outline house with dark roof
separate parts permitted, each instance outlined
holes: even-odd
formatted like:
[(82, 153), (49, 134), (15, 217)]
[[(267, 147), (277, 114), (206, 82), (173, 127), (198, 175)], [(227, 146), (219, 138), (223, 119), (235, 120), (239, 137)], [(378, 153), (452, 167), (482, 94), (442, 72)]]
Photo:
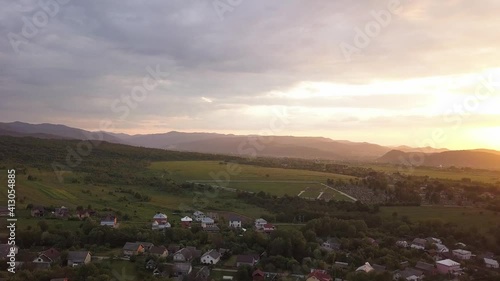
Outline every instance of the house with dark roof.
[(123, 251), (124, 256), (133, 256), (138, 255), (144, 253), (144, 248), (142, 244), (137, 242), (126, 242), (122, 249)]
[(144, 248), (144, 252), (149, 252), (152, 247), (154, 247), (154, 244), (150, 242), (136, 241), (136, 243), (140, 243), (143, 247)]
[(265, 279), (265, 273), (259, 269), (255, 270), (252, 274), (252, 281), (264, 281)]
[(216, 225), (207, 225), (202, 229), (206, 232), (208, 232), (215, 233), (220, 231), (220, 228)]
[(154, 256), (159, 257), (167, 257), (168, 255), (168, 250), (166, 247), (162, 246), (153, 246), (153, 247), (149, 249), (148, 253)]
[(245, 265), (252, 266), (252, 267), (256, 265), (258, 262), (260, 258), (259, 259), (259, 255), (255, 254), (248, 254), (244, 255), (238, 255), (236, 261), (236, 266), (239, 267)]
[(210, 270), (207, 266), (203, 266), (196, 273), (194, 279), (194, 281), (208, 281), (210, 277)]
[(199, 258), (201, 255), (201, 251), (196, 249), (195, 247), (186, 247), (181, 249), (174, 254), (173, 259), (176, 262), (189, 262), (196, 258)]
[(213, 249), (212, 249), (201, 256), (201, 263), (205, 264), (214, 265), (218, 263), (220, 261), (221, 255), (219, 252)]
[(414, 268), (407, 268), (403, 270), (398, 270), (394, 272), (393, 277), (394, 280), (400, 280), (402, 279), (408, 281), (415, 281), (422, 280), (424, 277), (424, 273), (421, 271)]
[(59, 218), (63, 219), (68, 218), (70, 214), (69, 209), (63, 206), (60, 208), (56, 208), (54, 212), (54, 216), (57, 218)]
[(183, 262), (185, 263), (175, 263), (173, 266), (173, 272), (174, 276), (178, 277), (182, 277), (186, 276), (190, 274), (192, 270), (192, 266), (191, 263)]
[(37, 267), (46, 268), (50, 267), (52, 263), (56, 262), (60, 259), (61, 253), (57, 250), (54, 248), (50, 248), (50, 249), (40, 252), (38, 256), (33, 261), (33, 262)]
[(101, 219), (100, 224), (102, 226), (106, 226), (113, 227), (113, 228), (117, 227), (117, 220), (116, 216), (109, 214), (108, 214)]
[(90, 263), (91, 261), (91, 255), (89, 251), (69, 251), (68, 254), (67, 261), (67, 265), (73, 267), (81, 265)]
[(237, 228), (241, 228), (242, 226), (242, 221), (240, 217), (238, 216), (230, 216), (229, 219), (229, 227)]

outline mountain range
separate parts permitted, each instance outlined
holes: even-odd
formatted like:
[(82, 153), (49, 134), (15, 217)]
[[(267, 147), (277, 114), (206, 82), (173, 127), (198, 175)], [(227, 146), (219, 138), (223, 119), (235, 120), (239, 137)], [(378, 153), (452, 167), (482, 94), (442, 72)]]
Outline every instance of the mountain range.
[(148, 134), (130, 135), (121, 133), (99, 132), (98, 133), (62, 125), (48, 124), (31, 124), (20, 122), (0, 123), (0, 135), (19, 137), (30, 137), (50, 139), (88, 139), (92, 140), (100, 138), (104, 141), (143, 147), (206, 153), (213, 153), (244, 156), (254, 156), (283, 157), (313, 159), (326, 159), (344, 161), (366, 161), (384, 163), (401, 164), (407, 162), (412, 153), (418, 153), (424, 156), (421, 165), (432, 166), (446, 166), (469, 167), (491, 169), (500, 169), (500, 151), (483, 149), (460, 151), (450, 151), (446, 149), (436, 149), (431, 147), (417, 148), (406, 146), (389, 147), (365, 142), (354, 142), (343, 140), (333, 140), (328, 138), (318, 137), (269, 136), (221, 134), (213, 133), (189, 133), (173, 131), (159, 134)]

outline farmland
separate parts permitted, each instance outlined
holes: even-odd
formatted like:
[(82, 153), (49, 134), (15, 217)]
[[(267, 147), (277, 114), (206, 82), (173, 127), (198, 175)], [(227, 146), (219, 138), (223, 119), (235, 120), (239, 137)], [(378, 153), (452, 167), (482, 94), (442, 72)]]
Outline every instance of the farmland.
[(333, 190), (329, 190), (319, 182), (325, 182), (328, 178), (348, 180), (354, 177), (336, 174), (302, 170), (296, 170), (277, 168), (271, 168), (247, 165), (230, 164), (214, 161), (175, 161), (173, 162), (156, 162), (151, 165), (151, 169), (162, 171), (170, 177), (179, 181), (187, 181), (195, 183), (203, 183), (215, 185), (233, 189), (257, 193), (262, 191), (272, 195), (281, 196), (287, 195), (291, 196), (295, 196), (299, 195), (306, 198), (317, 198), (324, 191), (324, 198), (339, 200), (351, 200)]

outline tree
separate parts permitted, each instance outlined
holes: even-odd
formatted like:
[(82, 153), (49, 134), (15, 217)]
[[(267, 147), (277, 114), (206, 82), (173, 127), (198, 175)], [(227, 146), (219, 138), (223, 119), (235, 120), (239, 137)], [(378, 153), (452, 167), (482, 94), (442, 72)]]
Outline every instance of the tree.
[(252, 273), (252, 269), (251, 267), (247, 265), (239, 266), (236, 274), (236, 280), (243, 281), (249, 281), (253, 279), (251, 279)]

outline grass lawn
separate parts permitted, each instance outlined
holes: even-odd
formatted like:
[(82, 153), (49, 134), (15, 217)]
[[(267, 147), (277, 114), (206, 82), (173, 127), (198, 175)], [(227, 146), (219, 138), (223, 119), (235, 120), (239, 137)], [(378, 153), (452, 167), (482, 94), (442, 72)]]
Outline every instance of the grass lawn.
[(438, 219), (444, 222), (449, 222), (465, 226), (466, 227), (475, 227), (480, 231), (485, 232), (490, 226), (499, 224), (500, 216), (491, 211), (473, 208), (448, 207), (434, 206), (423, 206), (419, 207), (380, 207), (381, 215), (388, 219), (395, 211), (399, 217), (406, 216), (412, 221), (426, 220), (433, 219)]

